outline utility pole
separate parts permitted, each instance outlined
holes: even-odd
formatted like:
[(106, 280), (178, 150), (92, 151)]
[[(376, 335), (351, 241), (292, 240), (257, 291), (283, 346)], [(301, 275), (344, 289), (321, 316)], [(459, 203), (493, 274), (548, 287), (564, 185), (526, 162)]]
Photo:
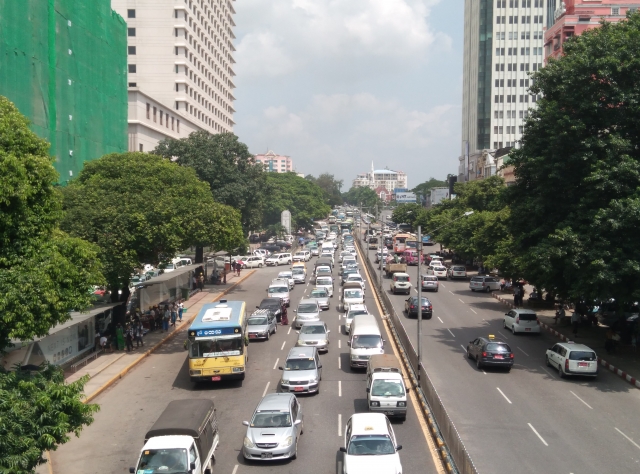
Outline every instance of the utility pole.
[(418, 226), (417, 237), (417, 260), (417, 299), (418, 297), (417, 306), (418, 310), (417, 325), (417, 334), (418, 342), (417, 340), (418, 358), (418, 371), (417, 376), (418, 380), (418, 384), (420, 384), (420, 370), (422, 366), (422, 293), (421, 270), (422, 250), (423, 250), (421, 230), (421, 226)]
[(383, 282), (383, 277), (382, 273), (384, 254), (383, 250), (387, 247), (384, 246), (384, 215), (382, 216), (381, 227), (381, 232), (378, 245), (380, 253), (380, 263), (379, 261), (380, 267), (380, 287), (382, 290)]

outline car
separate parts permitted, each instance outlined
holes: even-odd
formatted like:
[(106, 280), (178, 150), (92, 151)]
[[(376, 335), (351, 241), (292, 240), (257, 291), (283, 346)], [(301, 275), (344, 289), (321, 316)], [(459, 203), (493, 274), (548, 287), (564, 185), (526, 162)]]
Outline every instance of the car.
[(352, 254), (350, 252), (346, 251), (342, 251), (339, 256), (339, 262), (341, 263), (345, 257), (352, 258)]
[(503, 320), (503, 327), (506, 329), (510, 329), (514, 335), (517, 333), (534, 333), (541, 334), (541, 328), (537, 315), (534, 311), (527, 309), (513, 309), (505, 313)]
[(476, 361), (476, 367), (481, 370), (483, 366), (493, 366), (504, 367), (509, 372), (514, 363), (514, 354), (508, 344), (501, 340), (497, 339), (492, 334), (487, 337), (479, 337), (469, 342), (466, 349), (468, 358)]
[(476, 276), (471, 278), (469, 286), (472, 291), (480, 291), (489, 292), (500, 289), (500, 282), (497, 278), (489, 276)]
[(304, 262), (309, 261), (310, 257), (310, 252), (308, 251), (299, 251), (294, 254), (293, 255), (293, 261)]
[(279, 390), (283, 392), (308, 393), (318, 393), (322, 374), (322, 366), (317, 348), (310, 346), (303, 347), (293, 347), (289, 352), (284, 365), (278, 368), (284, 372), (279, 383)]
[(333, 254), (325, 251), (323, 251), (319, 256), (319, 258), (327, 258), (331, 259), (332, 264), (334, 264), (334, 258)]
[[(405, 302), (405, 312), (408, 317), (416, 316), (417, 318), (418, 312), (418, 300), (417, 296), (410, 296)], [(422, 297), (422, 301), (421, 310), (424, 319), (431, 319), (433, 312), (433, 308), (431, 303), (428, 298)]]
[(328, 352), (329, 348), (329, 335), (330, 331), (327, 327), (326, 323), (322, 321), (316, 321), (314, 322), (304, 322), (298, 332), (298, 339), (296, 343), (296, 347), (315, 346), (319, 352)]
[(250, 340), (257, 339), (264, 339), (269, 340), (271, 334), (275, 334), (277, 331), (277, 321), (275, 313), (269, 309), (259, 309), (252, 313), (247, 320), (247, 332)]
[(347, 268), (350, 265), (356, 265), (357, 267), (357, 262), (355, 258), (352, 258), (354, 257), (350, 255), (350, 256), (343, 258), (341, 264), (341, 269)]
[(365, 290), (366, 282), (363, 278), (359, 273), (350, 273), (352, 274), (348, 274), (344, 283), (345, 284), (352, 282), (356, 282), (359, 283), (363, 291)]
[(260, 256), (266, 259), (269, 255), (270, 257), (271, 252), (263, 248), (260, 248), (253, 251), (253, 253), (254, 256)]
[(274, 313), (275, 317), (279, 321), (281, 317), (282, 305), (282, 300), (278, 297), (271, 297), (269, 298), (265, 298), (261, 301), (260, 305), (256, 306), (256, 309), (265, 309), (269, 310)]
[(343, 285), (346, 281), (349, 275), (355, 274), (359, 273), (358, 269), (353, 267), (351, 267), (343, 270), (340, 275), (341, 281), (341, 285)]
[(304, 322), (319, 321), (320, 319), (320, 314), (321, 310), (316, 300), (309, 298), (302, 298), (299, 303), (297, 309), (293, 311), (297, 314), (296, 315), (294, 325), (295, 329), (299, 329)]
[(447, 278), (452, 280), (455, 279), (467, 279), (467, 276), (466, 267), (462, 265), (452, 265), (447, 271)]
[(364, 291), (361, 287), (356, 281), (352, 283), (345, 283), (345, 284), (342, 290), (341, 300), (341, 304), (339, 306), (339, 311), (348, 311), (349, 307), (353, 304), (364, 304)]
[(149, 276), (145, 274), (140, 274), (142, 275), (136, 275), (132, 277), (129, 283), (129, 286), (132, 287), (143, 283), (149, 280), (150, 278)]
[(292, 261), (291, 254), (283, 253), (274, 253), (265, 260), (265, 264), (268, 266), (278, 266), (282, 264), (286, 264), (291, 265)]
[(292, 271), (282, 271), (278, 273), (277, 279), (282, 279), (287, 280), (289, 284), (289, 288), (292, 289), (295, 287), (295, 280), (294, 280)]
[(315, 299), (319, 307), (323, 310), (328, 310), (330, 306), (329, 299), (330, 301), (330, 295), (326, 288), (313, 288), (309, 295), (309, 299)]
[(427, 291), (432, 291), (439, 292), (439, 280), (437, 276), (433, 275), (422, 275), (421, 280), (422, 290)]
[(349, 335), (353, 319), (357, 316), (363, 314), (369, 314), (366, 305), (362, 304), (353, 304), (349, 306), (349, 307), (345, 315), (345, 333)]
[(287, 307), (290, 306), (290, 299), (289, 286), (287, 281), (277, 280), (272, 282), (267, 290), (268, 297), (273, 298), (280, 298)]
[(315, 247), (311, 247), (310, 252), (311, 252), (311, 256), (319, 256), (320, 252), (318, 247), (317, 246)]
[(315, 284), (316, 288), (325, 288), (328, 292), (331, 298), (333, 296), (334, 286), (333, 282), (333, 278), (330, 276), (320, 276), (322, 277), (317, 277), (316, 280)]
[(447, 277), (447, 271), (446, 267), (442, 266), (432, 266), (434, 267), (430, 267), (427, 271), (427, 274), (435, 276), (439, 279), (446, 279)]
[(276, 245), (272, 243), (267, 243), (262, 245), (259, 249), (260, 250), (268, 251), (270, 254), (273, 253), (280, 253), (281, 249), (280, 246)]
[(390, 285), (390, 290), (393, 294), (397, 294), (398, 292), (402, 292), (408, 295), (410, 294), (412, 286), (410, 282), (410, 276), (406, 273), (402, 273), (398, 272), (393, 274)]
[(348, 421), (344, 430), (344, 445), (339, 448), (343, 454), (343, 474), (357, 473), (394, 474), (402, 474), (402, 467), (398, 451), (402, 450), (402, 446), (397, 444), (396, 437), (389, 419), (382, 413), (355, 413)]
[(561, 378), (569, 376), (585, 376), (596, 377), (598, 374), (598, 358), (596, 353), (592, 349), (585, 345), (575, 343), (571, 341), (555, 344), (546, 351), (545, 362), (548, 367), (555, 367), (558, 371)]
[(265, 264), (265, 258), (261, 256), (247, 256), (249, 257), (245, 257), (244, 262), (243, 268), (262, 268)]
[(272, 393), (264, 396), (258, 404), (250, 420), (242, 422), (247, 428), (243, 443), (242, 455), (245, 459), (255, 461), (265, 461), (297, 458), (299, 437), (304, 431), (302, 407), (293, 393)]
[(304, 284), (306, 281), (306, 271), (304, 267), (293, 267), (292, 272), (292, 277), (294, 281), (295, 284)]

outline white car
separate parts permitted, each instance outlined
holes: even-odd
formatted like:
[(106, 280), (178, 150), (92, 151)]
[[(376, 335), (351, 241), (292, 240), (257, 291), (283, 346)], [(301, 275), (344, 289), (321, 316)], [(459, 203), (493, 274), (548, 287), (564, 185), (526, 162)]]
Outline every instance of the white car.
[(412, 285), (410, 282), (410, 276), (406, 273), (402, 273), (398, 272), (393, 274), (391, 283), (390, 284), (390, 289), (393, 294), (400, 292), (404, 293), (409, 295), (411, 291)]
[(315, 287), (318, 288), (325, 288), (328, 292), (331, 298), (333, 295), (334, 287), (333, 278), (329, 276), (322, 276), (316, 278)]
[(488, 292), (500, 289), (500, 281), (496, 278), (489, 276), (476, 276), (471, 278), (469, 286), (472, 291), (481, 291)]
[(345, 257), (350, 258), (352, 257), (352, 254), (350, 252), (346, 251), (342, 251), (339, 256), (339, 262), (342, 262)]
[(439, 288), (439, 282), (438, 278), (434, 275), (422, 275), (421, 279), (422, 281), (422, 291), (433, 291), (438, 292)]
[(253, 251), (253, 255), (256, 256), (261, 256), (265, 258), (265, 259), (271, 255), (271, 254), (268, 250), (264, 249), (257, 249)]
[(387, 474), (402, 474), (402, 467), (398, 451), (403, 447), (398, 444), (391, 424), (386, 416), (381, 413), (358, 413), (351, 416), (344, 429), (344, 446), (340, 447), (340, 451), (344, 453), (343, 466), (343, 474), (359, 474), (364, 473)]
[(343, 258), (341, 265), (341, 270), (343, 270), (349, 266), (352, 265), (356, 265), (357, 267), (357, 262), (355, 258), (354, 259), (351, 255), (348, 257)]
[(427, 274), (435, 276), (439, 279), (446, 279), (447, 277), (447, 271), (446, 267), (442, 266), (433, 266), (428, 270)]
[(318, 247), (312, 247), (311, 250), (311, 256), (319, 256), (320, 251)]
[(287, 280), (289, 284), (289, 288), (292, 289), (295, 287), (295, 280), (294, 280), (292, 271), (283, 271), (278, 273), (277, 279), (282, 279)]
[(517, 333), (534, 333), (541, 334), (541, 329), (537, 315), (534, 311), (526, 309), (513, 309), (506, 313), (503, 320), (503, 327), (506, 329), (510, 329), (514, 335)]
[(310, 257), (310, 255), (309, 251), (298, 251), (292, 257), (294, 262), (304, 262), (309, 261)]
[(265, 258), (261, 256), (248, 256), (244, 261), (244, 268), (262, 268), (265, 264)]
[(561, 378), (571, 375), (580, 375), (596, 377), (598, 374), (598, 359), (596, 353), (586, 345), (569, 342), (556, 343), (551, 349), (546, 350), (545, 362), (547, 366), (557, 368)]
[(266, 266), (277, 266), (282, 264), (286, 264), (291, 265), (292, 261), (291, 253), (277, 253), (273, 254), (265, 260)]
[(364, 304), (353, 304), (349, 306), (349, 307), (345, 315), (345, 333), (349, 335), (352, 322), (355, 316), (363, 314), (369, 314), (368, 310)]
[(352, 274), (349, 274), (346, 279), (344, 283), (356, 282), (359, 283), (363, 291), (365, 290), (365, 281), (361, 275), (356, 273)]

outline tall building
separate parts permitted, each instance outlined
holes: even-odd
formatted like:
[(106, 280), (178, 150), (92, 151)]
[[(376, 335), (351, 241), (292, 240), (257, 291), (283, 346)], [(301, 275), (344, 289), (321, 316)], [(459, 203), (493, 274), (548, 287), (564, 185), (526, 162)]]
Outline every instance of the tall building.
[(123, 19), (111, 9), (110, 0), (93, 0), (89, 2), (74, 0), (50, 0), (46, 2), (34, 0), (0, 0), (0, 56), (0, 95), (6, 96), (31, 122), (32, 130), (51, 144), (50, 153), (55, 159), (54, 165), (60, 175), (60, 183), (66, 183), (80, 172), (85, 162), (109, 153), (127, 151), (126, 121), (127, 113), (126, 56), (126, 25)]
[(529, 94), (528, 89), (532, 83), (528, 73), (539, 70), (543, 63), (543, 30), (546, 24), (548, 0), (465, 0), (464, 29), (462, 139), (462, 147), (458, 180), (463, 181), (471, 180), (478, 170), (469, 170), (469, 157), (485, 150), (514, 146), (523, 134), (524, 122), (528, 115), (528, 109), (534, 105), (538, 98)]
[(203, 130), (212, 133), (233, 132), (234, 75), (233, 66), (234, 39), (233, 0), (112, 0), (113, 8), (123, 16), (127, 22), (128, 50), (129, 122), (129, 149), (148, 151), (154, 148), (158, 141), (165, 138), (183, 138), (193, 131)]
[(293, 163), (291, 157), (277, 154), (270, 150), (265, 154), (254, 155), (256, 162), (263, 164), (265, 171), (272, 172), (284, 173), (293, 171)]
[(357, 175), (356, 179), (353, 180), (352, 185), (354, 187), (368, 187), (373, 190), (375, 190), (380, 187), (383, 187), (387, 190), (393, 190), (397, 188), (407, 188), (407, 175), (401, 171), (395, 171), (387, 169), (375, 170), (372, 162), (370, 172)]
[(616, 22), (625, 19), (627, 12), (637, 11), (640, 4), (640, 0), (601, 0), (597, 2), (586, 0), (567, 0), (563, 1), (549, 0), (548, 5), (548, 27), (545, 33), (544, 45), (545, 49), (545, 62), (552, 58), (562, 55), (564, 42), (570, 37), (581, 34), (587, 30), (599, 27), (602, 20), (609, 22)]

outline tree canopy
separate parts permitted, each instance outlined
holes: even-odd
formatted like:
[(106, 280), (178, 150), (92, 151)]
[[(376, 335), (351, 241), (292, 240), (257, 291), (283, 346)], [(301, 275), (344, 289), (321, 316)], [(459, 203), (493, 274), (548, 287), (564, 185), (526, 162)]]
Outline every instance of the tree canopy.
[(414, 222), (417, 220), (419, 213), (423, 210), (422, 206), (416, 203), (406, 203), (397, 205), (393, 211), (392, 217), (392, 221), (398, 224), (404, 223), (409, 224), (413, 227)]
[(616, 24), (603, 22), (600, 28), (590, 30), (564, 43), (564, 55), (535, 74), (531, 92), (542, 95), (526, 124), (520, 147), (510, 152), (510, 162), (514, 165), (516, 179), (507, 196), (511, 209), (509, 227), (514, 237), (513, 248), (519, 256), (525, 276), (533, 283), (561, 295), (571, 297), (603, 298), (613, 297), (622, 302), (637, 301), (640, 297), (640, 246), (637, 241), (640, 224), (640, 53), (640, 14), (632, 14), (628, 20)]
[[(61, 213), (61, 196), (54, 186), (58, 177), (48, 153), (49, 145), (28, 129), (28, 120), (5, 98), (0, 96), (0, 167), (3, 171), (0, 183), (0, 354), (7, 349), (12, 339), (28, 340), (37, 336), (45, 336), (51, 327), (68, 320), (70, 311), (86, 309), (92, 303), (91, 286), (103, 283), (95, 245), (70, 237), (57, 228)], [(62, 371), (56, 367), (46, 366), (41, 373), (33, 376), (24, 371), (8, 372), (0, 366), (0, 472), (23, 474), (30, 473), (43, 461), (42, 452), (68, 440), (68, 433), (79, 431), (83, 425), (91, 423), (96, 406), (83, 404), (80, 399), (85, 379), (70, 385), (64, 384)]]
[(426, 181), (418, 185), (411, 190), (413, 192), (417, 195), (425, 196), (429, 193), (430, 189), (437, 187), (447, 187), (449, 182), (445, 181), (441, 181), (432, 177)]
[(325, 203), (322, 189), (313, 182), (298, 176), (294, 173), (266, 173), (267, 177), (268, 197), (266, 201), (265, 218), (267, 224), (271, 225), (279, 223), (281, 219), (281, 211), (290, 210), (292, 218), (292, 227), (299, 228), (299, 227), (310, 228), (313, 219), (325, 218), (330, 212), (332, 208)]
[(342, 195), (344, 201), (349, 204), (356, 207), (362, 206), (372, 210), (377, 206), (381, 209), (382, 202), (377, 194), (371, 189), (367, 187), (353, 187), (347, 192)]
[(99, 246), (105, 274), (112, 290), (126, 286), (133, 271), (143, 263), (154, 263), (171, 258), (180, 250), (193, 246), (212, 246), (217, 249), (232, 250), (244, 243), (239, 211), (214, 201), (208, 184), (200, 180), (192, 168), (180, 166), (159, 156), (135, 152), (106, 155), (99, 159), (86, 163), (79, 176), (63, 189), (65, 215), (61, 226), (71, 234), (95, 243)]
[(266, 175), (261, 164), (257, 163), (245, 144), (239, 141), (237, 136), (231, 133), (212, 134), (206, 131), (192, 132), (189, 137), (177, 140), (167, 139), (160, 142), (153, 153), (169, 159), (174, 159), (182, 166), (193, 168), (200, 179), (208, 183), (215, 201), (232, 207), (240, 211), (242, 225), (245, 235), (250, 230), (260, 228), (263, 223), (263, 212), (267, 194)]
[(325, 201), (329, 206), (334, 206), (341, 205), (343, 201), (341, 192), (341, 188), (343, 184), (343, 180), (336, 180), (333, 174), (323, 173), (317, 179), (311, 175), (307, 175), (305, 179), (312, 181), (322, 189)]

